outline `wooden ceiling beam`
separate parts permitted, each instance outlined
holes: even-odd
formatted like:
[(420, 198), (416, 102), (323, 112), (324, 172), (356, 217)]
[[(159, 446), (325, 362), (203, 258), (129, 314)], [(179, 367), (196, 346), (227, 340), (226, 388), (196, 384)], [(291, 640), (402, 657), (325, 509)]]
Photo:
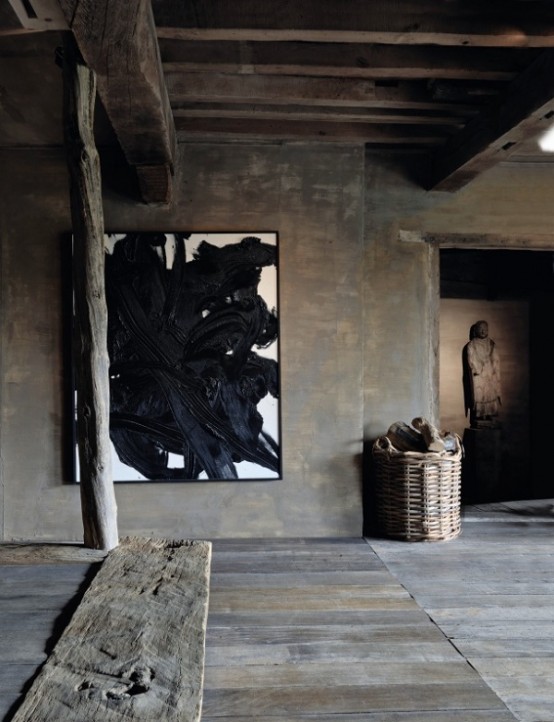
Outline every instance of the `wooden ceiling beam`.
[(533, 49), (481, 48), (394, 46), (363, 44), (321, 43), (229, 42), (159, 40), (164, 72), (218, 72), (239, 74), (290, 75), (303, 76), (352, 77), (372, 79), (390, 78), (403, 79), (437, 79), (494, 81), (508, 81), (514, 78), (528, 66), (540, 51)]
[(468, 122), (464, 128), (449, 139), (443, 148), (430, 158), (425, 186), (428, 190), (456, 191), (481, 173), (503, 160), (507, 160), (518, 151), (518, 146), (554, 124), (554, 51), (548, 50), (542, 53), (508, 88), (493, 105)]
[(456, 128), (462, 128), (468, 117), (460, 113), (435, 112), (422, 110), (377, 108), (373, 109), (361, 108), (290, 105), (260, 105), (245, 103), (226, 104), (222, 103), (186, 103), (174, 107), (173, 112), (174, 118), (238, 118), (262, 120), (282, 120), (361, 123), (413, 125), (441, 125)]
[(172, 106), (186, 102), (213, 102), (261, 104), (265, 103), (282, 104), (342, 106), (373, 108), (418, 108), (445, 111), (462, 112), (485, 101), (477, 97), (472, 98), (469, 105), (458, 102), (444, 102), (433, 97), (432, 92), (425, 81), (396, 81), (392, 83), (353, 78), (314, 78), (306, 77), (214, 74), (194, 73), (171, 73), (166, 73), (166, 84)]
[(175, 122), (179, 138), (185, 141), (195, 137), (206, 139), (235, 139), (240, 136), (260, 140), (296, 140), (326, 142), (350, 142), (365, 144), (394, 146), (409, 144), (415, 146), (435, 146), (442, 143), (445, 136), (451, 129), (431, 126), (409, 126), (381, 125), (344, 122), (299, 121), (281, 119), (277, 120), (234, 118), (198, 118), (176, 117)]
[(260, 3), (253, 0), (235, 0), (231, 3), (218, 0), (190, 0), (178, 3), (152, 0), (159, 37), (186, 40), (234, 40), (324, 42), (356, 42), (417, 45), (441, 45), (511, 47), (554, 47), (554, 5), (547, 0), (524, 2), (520, 0), (467, 0), (463, 2), (438, 2), (431, 0), (354, 0), (341, 4), (333, 0), (305, 0), (301, 3)]
[(170, 200), (176, 141), (173, 119), (163, 75), (150, 0), (127, 0), (123, 2), (111, 2), (107, 0), (59, 0), (86, 65), (96, 73), (98, 92), (129, 165), (136, 167), (144, 203), (166, 203)]

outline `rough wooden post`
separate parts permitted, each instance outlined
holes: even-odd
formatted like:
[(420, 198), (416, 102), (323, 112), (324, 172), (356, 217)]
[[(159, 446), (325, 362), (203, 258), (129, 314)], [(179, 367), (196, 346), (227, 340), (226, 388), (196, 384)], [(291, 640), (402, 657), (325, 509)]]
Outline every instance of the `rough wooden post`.
[(100, 167), (93, 132), (93, 118), (96, 93), (95, 75), (82, 63), (72, 35), (64, 41), (64, 132), (70, 179), (70, 194), (74, 250), (73, 272), (78, 351), (76, 355), (77, 399), (77, 433), (79, 444), (80, 484), (85, 547), (110, 550), (118, 545), (117, 512), (111, 469), (109, 434), (109, 359), (107, 349), (107, 312), (104, 281), (104, 250), (103, 243), (104, 227)]

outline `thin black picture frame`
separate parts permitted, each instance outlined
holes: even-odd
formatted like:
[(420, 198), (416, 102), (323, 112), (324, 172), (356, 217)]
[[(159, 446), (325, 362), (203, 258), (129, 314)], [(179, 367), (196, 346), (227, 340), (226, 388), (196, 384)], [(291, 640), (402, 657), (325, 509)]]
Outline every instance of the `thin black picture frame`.
[[(105, 233), (105, 271), (108, 318), (108, 351), (110, 359), (110, 435), (112, 450), (112, 473), (114, 482), (268, 481), (282, 478), (279, 339), (278, 232), (111, 232)], [(75, 481), (79, 481), (78, 447), (74, 441)]]

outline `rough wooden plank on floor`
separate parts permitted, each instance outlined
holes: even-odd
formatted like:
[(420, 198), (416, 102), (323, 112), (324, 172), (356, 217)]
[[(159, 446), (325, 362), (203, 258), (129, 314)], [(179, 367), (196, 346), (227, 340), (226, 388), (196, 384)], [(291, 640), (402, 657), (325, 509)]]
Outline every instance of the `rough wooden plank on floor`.
[(208, 604), (211, 543), (204, 541), (182, 542), (142, 539), (128, 539), (109, 553), (52, 653), (13, 718), (14, 722), (81, 722), (85, 720), (159, 722), (195, 722), (200, 719), (204, 668), (205, 630)]

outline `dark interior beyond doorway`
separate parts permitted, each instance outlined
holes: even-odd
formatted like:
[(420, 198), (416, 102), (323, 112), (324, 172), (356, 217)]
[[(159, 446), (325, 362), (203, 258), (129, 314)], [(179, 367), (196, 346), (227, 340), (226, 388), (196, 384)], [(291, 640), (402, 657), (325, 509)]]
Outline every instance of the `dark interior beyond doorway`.
[(536, 293), (554, 292), (554, 251), (485, 250), (441, 249), (440, 256), (440, 290), (442, 298), (470, 298), (492, 300), (500, 298), (530, 298)]
[[(491, 308), (509, 308), (512, 303), (525, 303), (528, 338), (528, 347), (521, 348), (516, 341), (510, 348), (504, 340), (503, 346), (507, 386), (513, 370), (525, 371), (528, 387), (520, 394), (508, 387), (510, 405), (504, 416), (501, 448), (496, 480), (494, 469), (483, 469), (476, 484), (474, 459), (466, 459), (462, 484), (464, 500), (473, 503), (548, 498), (552, 496), (552, 475), (549, 452), (554, 430), (552, 411), (554, 404), (554, 354), (553, 343), (554, 291), (554, 251), (440, 249), (440, 276), (441, 306), (444, 299), (484, 301), (476, 306), (486, 315)], [(503, 328), (491, 330), (491, 338), (500, 333), (509, 338), (510, 331), (510, 317), (508, 312)], [(472, 457), (471, 449), (467, 449), (466, 457)], [(449, 301), (450, 307), (456, 308), (455, 301)], [(520, 368), (521, 364), (529, 365), (525, 370)]]

